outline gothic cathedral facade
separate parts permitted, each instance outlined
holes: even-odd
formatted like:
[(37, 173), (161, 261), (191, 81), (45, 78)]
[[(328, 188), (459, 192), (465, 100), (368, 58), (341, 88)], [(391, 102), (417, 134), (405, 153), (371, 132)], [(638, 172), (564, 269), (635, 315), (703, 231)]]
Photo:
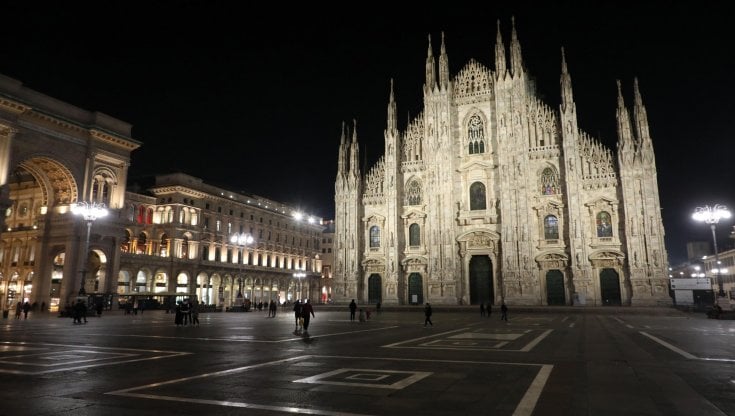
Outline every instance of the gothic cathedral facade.
[(634, 305), (649, 306), (670, 304), (664, 230), (660, 212), (655, 155), (637, 79), (633, 83), (632, 113), (627, 107), (618, 81), (617, 123), (618, 141), (615, 153), (578, 128), (571, 79), (562, 48), (561, 61), (561, 101), (557, 110), (539, 99), (524, 65), (514, 24), (507, 54), (498, 22), (494, 70), (471, 59), (452, 79), (443, 34), (437, 66), (430, 39), (425, 74), (423, 111), (399, 132), (392, 82), (387, 114), (384, 154), (364, 175), (360, 169), (357, 130), (343, 127), (335, 186), (335, 255), (333, 291), (334, 302), (348, 302), (353, 298), (365, 303), (400, 304), (439, 304), (582, 305)]

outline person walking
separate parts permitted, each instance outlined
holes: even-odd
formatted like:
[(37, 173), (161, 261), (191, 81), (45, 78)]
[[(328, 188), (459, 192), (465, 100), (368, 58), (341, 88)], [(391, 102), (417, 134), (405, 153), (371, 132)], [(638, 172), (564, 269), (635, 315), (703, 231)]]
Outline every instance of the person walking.
[(501, 320), (508, 322), (508, 319), (507, 314), (508, 312), (508, 308), (504, 302), (501, 305)]
[(485, 306), (484, 302), (481, 302), (480, 306), (480, 310), (481, 316), (482, 317), (486, 316), (485, 310)]
[(269, 308), (269, 316), (276, 317), (277, 309), (277, 305), (276, 301), (272, 300), (271, 301)]
[(18, 301), (16, 304), (15, 313), (15, 319), (20, 319), (22, 308), (22, 302)]
[(300, 318), (302, 318), (302, 314), (303, 306), (300, 301), (301, 300), (296, 300), (296, 301), (293, 308), (295, 320), (295, 330), (298, 331), (300, 330)]
[(311, 317), (315, 317), (314, 311), (312, 306), (309, 300), (307, 299), (305, 304), (303, 305), (302, 310), (303, 325), (303, 329), (305, 333), (308, 333), (308, 329)]
[(350, 304), (349, 303), (350, 317), (350, 321), (354, 321), (357, 308), (357, 306), (354, 299), (353, 298)]
[(489, 301), (486, 307), (486, 311), (487, 317), (490, 317), (492, 312), (492, 305)]
[[(190, 308), (191, 318), (191, 324), (194, 325), (199, 326), (199, 305), (196, 301), (192, 303), (192, 307)], [(142, 310), (141, 308), (141, 312), (142, 314)]]
[(30, 303), (27, 301), (25, 302), (24, 302), (22, 307), (24, 319), (27, 319), (28, 315), (28, 313), (31, 309), (32, 308)]
[(425, 317), (424, 328), (428, 324), (432, 326), (433, 326), (433, 324), (431, 320), (432, 310), (431, 305), (427, 302), (425, 305), (424, 311)]

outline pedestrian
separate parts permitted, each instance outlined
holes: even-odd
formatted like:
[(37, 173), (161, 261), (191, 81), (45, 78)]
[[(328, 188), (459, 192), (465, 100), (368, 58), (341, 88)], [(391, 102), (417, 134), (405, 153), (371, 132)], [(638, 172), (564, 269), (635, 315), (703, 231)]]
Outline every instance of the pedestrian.
[(300, 320), (302, 314), (302, 310), (303, 308), (301, 303), (300, 300), (296, 300), (296, 301), (293, 308), (295, 320), (295, 328), (297, 332), (300, 328), (301, 321)]
[(86, 311), (87, 307), (83, 300), (79, 299), (73, 308), (74, 310), (73, 315), (75, 324), (81, 324), (83, 318), (85, 323), (87, 323)]
[(431, 320), (432, 310), (431, 305), (427, 302), (424, 309), (425, 316), (425, 320), (424, 327), (428, 324), (432, 326), (433, 326), (433, 324)]
[(181, 311), (182, 325), (187, 326), (190, 322), (189, 323), (190, 314), (190, 306), (189, 301), (190, 300), (186, 299), (181, 303)]
[(312, 306), (309, 300), (307, 299), (305, 304), (304, 304), (302, 308), (303, 328), (304, 332), (308, 334), (308, 330), (309, 324), (311, 317), (315, 317), (314, 311)]
[(190, 308), (191, 318), (191, 324), (194, 325), (199, 326), (199, 306), (198, 301), (196, 301), (192, 303), (192, 307)]
[(508, 322), (507, 311), (508, 313), (508, 308), (504, 302), (501, 305), (501, 320)]
[(376, 312), (378, 315), (381, 311), (381, 303), (379, 300), (376, 304)]
[(15, 319), (20, 319), (22, 308), (22, 302), (18, 301), (16, 304), (15, 313)]
[(276, 301), (271, 300), (270, 306), (269, 309), (269, 316), (271, 316), (275, 318), (277, 313), (277, 305)]
[(486, 307), (487, 318), (488, 317), (490, 317), (492, 312), (492, 305), (489, 301)]
[(180, 301), (176, 303), (175, 310), (175, 324), (177, 327), (181, 325), (182, 325), (183, 319), (181, 309), (181, 301)]
[(357, 306), (354, 299), (353, 298), (350, 304), (349, 303), (350, 317), (350, 321), (354, 321), (355, 319), (355, 315), (357, 307)]
[(366, 320), (364, 309), (360, 308), (359, 313), (359, 322), (365, 322)]
[(41, 306), (40, 312), (43, 313), (47, 312), (46, 311), (46, 306), (45, 301), (42, 301)]
[(480, 307), (481, 318), (482, 316), (483, 318), (486, 314), (485, 310), (485, 306), (484, 302), (481, 302)]
[(31, 304), (28, 301), (24, 302), (24, 303), (22, 307), (24, 318), (25, 319), (27, 319), (28, 315), (28, 313), (31, 309), (32, 308)]
[(81, 324), (81, 319), (83, 319), (85, 324), (87, 323), (87, 306), (85, 302), (81, 300), (79, 300), (80, 304), (80, 315), (81, 315), (79, 323)]

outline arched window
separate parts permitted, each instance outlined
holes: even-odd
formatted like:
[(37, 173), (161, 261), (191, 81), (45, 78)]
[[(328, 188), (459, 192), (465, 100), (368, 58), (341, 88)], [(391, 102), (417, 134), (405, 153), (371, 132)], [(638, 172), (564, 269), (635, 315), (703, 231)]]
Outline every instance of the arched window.
[(130, 222), (134, 221), (135, 215), (136, 210), (135, 205), (131, 204), (128, 207), (127, 218)]
[(147, 254), (146, 243), (147, 245), (147, 237), (145, 233), (141, 232), (138, 237), (137, 245), (136, 250), (136, 254)]
[(136, 219), (137, 223), (142, 224), (144, 223), (146, 214), (146, 210), (145, 206), (142, 206), (142, 205), (138, 207), (138, 212), (137, 217)]
[(482, 119), (478, 115), (474, 115), (470, 117), (468, 124), (468, 132), (469, 154), (483, 153), (485, 152), (484, 139), (484, 125)]
[(103, 203), (109, 205), (109, 198), (112, 186), (114, 182), (113, 178), (109, 174), (105, 173), (99, 173), (93, 178), (92, 183), (92, 201), (97, 202)]
[(412, 246), (420, 246), (420, 227), (418, 224), (414, 223), (409, 226), (409, 245)]
[(160, 244), (160, 256), (165, 257), (167, 257), (169, 252), (168, 248), (169, 244), (169, 240), (168, 235), (164, 233), (161, 237)]
[(369, 232), (369, 238), (370, 236), (369, 246), (372, 248), (380, 247), (380, 228), (377, 226), (371, 226)]
[(552, 215), (549, 215), (544, 218), (544, 238), (547, 240), (554, 240), (559, 238), (558, 224), (558, 220), (556, 216)]
[(189, 257), (189, 238), (188, 236), (184, 236), (182, 240), (181, 253), (181, 258), (186, 259), (190, 258)]
[(408, 184), (406, 188), (405, 197), (405, 205), (421, 205), (421, 187), (420, 183), (416, 180), (411, 180)]
[(612, 227), (611, 218), (609, 213), (605, 211), (601, 211), (596, 215), (597, 235), (599, 237), (612, 237), (613, 235)]
[(474, 182), (470, 187), (470, 210), (482, 210), (486, 209), (486, 198), (485, 185), (481, 182)]
[(125, 230), (125, 235), (124, 239), (121, 243), (121, 251), (125, 253), (130, 253), (131, 237), (130, 231), (129, 230)]
[(541, 177), (541, 191), (542, 195), (554, 195), (559, 194), (559, 179), (557, 174), (555, 170), (550, 167), (546, 167), (542, 172)]

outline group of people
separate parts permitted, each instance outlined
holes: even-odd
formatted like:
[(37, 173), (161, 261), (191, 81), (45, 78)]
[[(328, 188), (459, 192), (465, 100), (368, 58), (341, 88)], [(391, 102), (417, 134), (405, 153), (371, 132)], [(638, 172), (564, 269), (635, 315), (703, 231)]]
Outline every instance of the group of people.
[(24, 319), (27, 319), (29, 311), (32, 309), (31, 304), (27, 301), (23, 302), (17, 302), (16, 307), (15, 315), (15, 319), (20, 319), (21, 314), (22, 314)]
[(314, 310), (311, 304), (308, 299), (302, 304), (300, 300), (296, 300), (293, 307), (296, 328), (295, 329), (296, 334), (301, 332), (308, 333), (308, 329), (311, 317), (315, 317)]
[(175, 309), (175, 322), (176, 326), (187, 326), (185, 325), (199, 326), (199, 306), (197, 301), (192, 301), (188, 299), (177, 303)]
[[(371, 313), (370, 308), (360, 308), (358, 318), (359, 322), (365, 322), (370, 319)], [(354, 299), (352, 299), (349, 305), (350, 315), (350, 321), (355, 321), (358, 307)], [(376, 311), (380, 313), (380, 301), (376, 305)]]
[[(492, 306), (489, 302), (486, 307), (484, 302), (480, 302), (480, 312), (482, 317), (486, 316), (490, 317), (492, 313)], [(507, 305), (503, 302), (500, 307), (501, 313), (501, 320), (508, 322), (508, 309)]]

